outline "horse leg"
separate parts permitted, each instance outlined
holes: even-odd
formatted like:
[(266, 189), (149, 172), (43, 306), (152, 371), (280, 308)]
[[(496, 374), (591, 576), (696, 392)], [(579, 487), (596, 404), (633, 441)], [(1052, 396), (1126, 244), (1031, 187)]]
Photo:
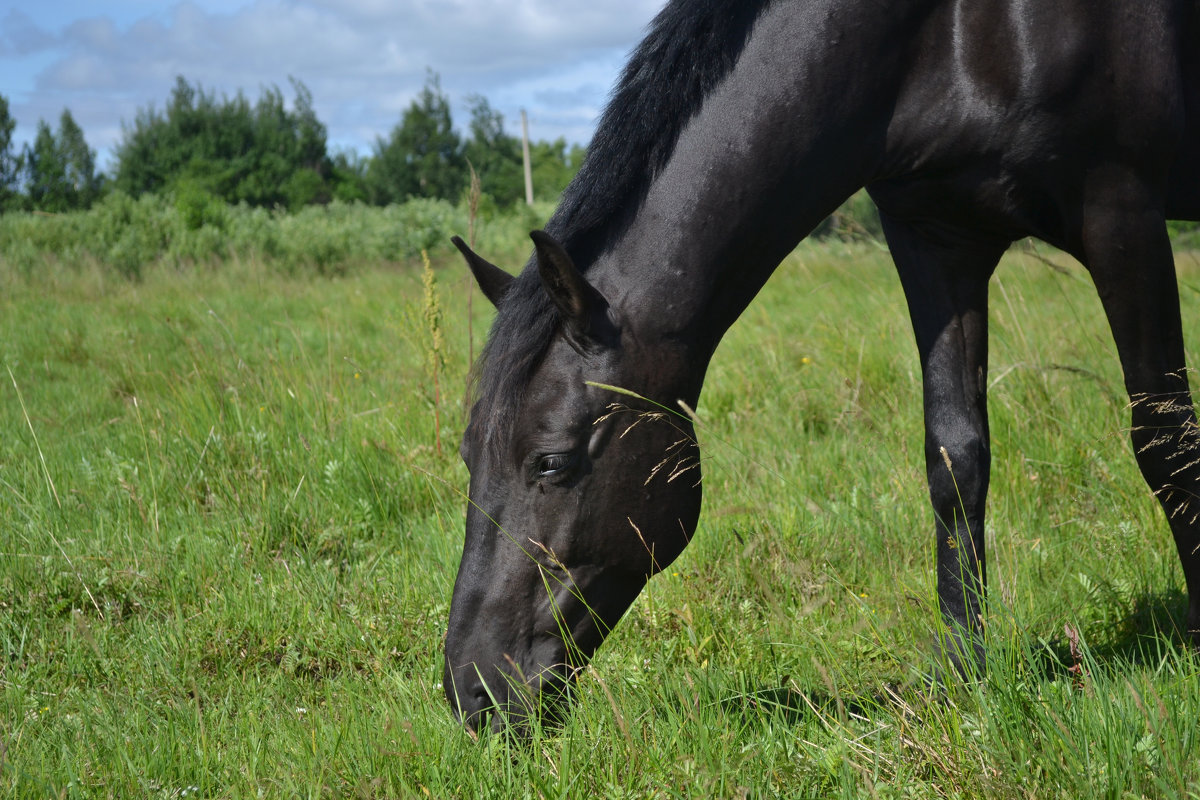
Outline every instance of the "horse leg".
[(1193, 645), (1200, 647), (1200, 438), (1186, 374), (1178, 291), (1172, 252), (1161, 207), (1152, 202), (1137, 203), (1135, 198), (1150, 196), (1123, 185), (1107, 202), (1091, 202), (1084, 208), (1083, 261), (1092, 276), (1113, 333), (1131, 403), (1131, 439), (1140, 471), (1165, 511), (1183, 567), (1189, 598), (1187, 626)]
[(920, 357), (923, 376), (926, 472), (935, 519), (937, 592), (947, 638), (941, 641), (942, 649), (962, 675), (978, 674), (984, 667), (982, 604), (986, 579), (984, 544), (984, 514), (990, 467), (989, 433), (986, 406), (987, 334), (987, 283), (1008, 243), (940, 232), (935, 235), (883, 215), (884, 230), (905, 292)]

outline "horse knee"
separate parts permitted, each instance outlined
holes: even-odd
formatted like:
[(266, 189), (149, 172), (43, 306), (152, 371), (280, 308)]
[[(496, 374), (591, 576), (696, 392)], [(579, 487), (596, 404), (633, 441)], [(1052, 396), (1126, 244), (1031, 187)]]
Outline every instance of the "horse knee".
[(1141, 408), (1135, 401), (1131, 440), (1140, 469), (1152, 490), (1158, 492), (1172, 486), (1193, 488), (1200, 479), (1200, 432), (1189, 401), (1182, 402), (1170, 399), (1142, 401)]
[(930, 442), (930, 450), (927, 454), (928, 477), (931, 497), (936, 507), (951, 505), (961, 505), (968, 514), (976, 513), (986, 495), (990, 469), (990, 453), (986, 436), (973, 432), (966, 435), (950, 438), (935, 439)]

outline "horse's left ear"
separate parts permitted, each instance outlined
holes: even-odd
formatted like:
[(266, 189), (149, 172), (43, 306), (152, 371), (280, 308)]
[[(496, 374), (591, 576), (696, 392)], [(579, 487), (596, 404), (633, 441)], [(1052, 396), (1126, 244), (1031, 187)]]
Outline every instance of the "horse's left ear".
[(602, 342), (608, 339), (608, 303), (598, 290), (589, 284), (565, 250), (553, 237), (544, 231), (536, 230), (530, 234), (535, 246), (537, 265), (544, 288), (558, 309), (570, 333), (581, 342), (587, 340)]
[(493, 306), (498, 306), (511, 285), (514, 279), (511, 275), (475, 253), (460, 237), (455, 236), (450, 240), (457, 247), (464, 257), (481, 290)]

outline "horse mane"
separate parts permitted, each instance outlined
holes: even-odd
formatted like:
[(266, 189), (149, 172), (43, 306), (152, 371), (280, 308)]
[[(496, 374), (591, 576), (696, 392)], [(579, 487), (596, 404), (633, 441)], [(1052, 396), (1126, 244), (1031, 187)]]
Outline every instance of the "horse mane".
[[(771, 0), (671, 0), (651, 22), (646, 36), (631, 55), (601, 117), (581, 168), (565, 191), (545, 230), (561, 242), (583, 272), (629, 227), (654, 178), (670, 159), (682, 130), (699, 111), (706, 97), (733, 68), (757, 19)], [(535, 262), (532, 257), (500, 302), (488, 340), (473, 371), (477, 403), (472, 423), (481, 425), (488, 440), (495, 442), (499, 432), (509, 430), (519, 411), (524, 390), (552, 340), (559, 323), (558, 312), (543, 289)]]

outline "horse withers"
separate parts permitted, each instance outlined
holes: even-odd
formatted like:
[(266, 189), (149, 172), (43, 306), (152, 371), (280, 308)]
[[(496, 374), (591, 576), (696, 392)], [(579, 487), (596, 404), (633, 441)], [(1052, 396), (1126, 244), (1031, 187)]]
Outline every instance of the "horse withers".
[(987, 288), (992, 271), (1011, 242), (1032, 235), (1073, 254), (1091, 274), (1116, 341), (1130, 399), (1134, 450), (1142, 473), (1167, 513), (1188, 585), (1188, 635), (1200, 645), (1200, 504), (1200, 443), (1186, 375), (1174, 265), (1165, 219), (1200, 219), (1200, 5), (1193, 0), (1049, 0), (1037, 4), (1002, 0), (670, 0), (624, 70), (582, 165), (520, 274), (512, 277), (456, 241), (497, 314), (478, 370), (477, 397), (460, 450), (471, 474), (463, 556), (454, 589), (445, 647), (445, 689), (465, 725), (501, 728), (563, 698), (573, 679), (653, 574), (676, 559), (695, 530), (702, 498), (698, 454), (689, 417), (664, 410), (696, 406), (709, 360), (722, 336), (790, 250), (855, 190), (865, 186), (876, 201), (909, 308), (923, 371), (926, 469), (935, 522), (937, 589), (949, 656), (964, 673), (983, 668), (984, 514), (990, 463), (986, 402)]

